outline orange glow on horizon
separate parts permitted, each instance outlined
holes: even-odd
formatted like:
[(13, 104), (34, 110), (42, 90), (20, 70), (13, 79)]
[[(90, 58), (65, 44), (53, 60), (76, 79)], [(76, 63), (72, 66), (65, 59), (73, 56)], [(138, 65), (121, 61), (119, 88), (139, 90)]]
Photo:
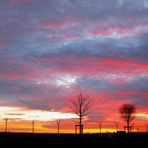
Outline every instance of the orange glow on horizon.
[[(58, 119), (62, 120), (61, 124), (60, 125), (60, 133), (75, 133), (75, 127), (77, 115), (71, 113), (57, 112), (53, 112), (37, 110), (33, 110), (24, 108), (10, 107), (0, 107), (0, 115), (1, 119), (0, 126), (0, 132), (6, 131), (5, 130), (5, 122), (4, 118), (8, 118), (8, 132), (26, 132), (31, 133), (32, 131), (32, 120), (35, 120), (35, 133), (57, 133), (57, 125), (56, 120)], [(146, 125), (148, 118), (148, 114), (141, 111), (136, 114), (136, 118), (132, 123), (134, 126), (133, 132), (139, 131), (144, 132), (146, 131)], [(89, 122), (90, 118), (87, 118), (84, 122), (84, 133), (99, 133), (100, 131), (99, 126), (97, 121), (91, 122)], [(107, 119), (105, 120), (104, 120), (102, 124), (101, 133), (111, 133), (116, 132), (116, 129), (115, 124), (113, 121)], [(119, 125), (118, 130), (124, 131), (124, 125), (126, 125), (127, 124), (120, 119), (119, 120)], [(75, 119), (75, 122), (72, 120)]]

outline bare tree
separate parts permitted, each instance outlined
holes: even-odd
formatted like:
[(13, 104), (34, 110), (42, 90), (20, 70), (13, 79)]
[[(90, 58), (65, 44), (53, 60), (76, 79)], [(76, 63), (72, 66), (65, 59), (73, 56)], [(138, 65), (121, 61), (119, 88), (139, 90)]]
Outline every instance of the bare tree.
[(59, 135), (60, 131), (60, 126), (61, 120), (56, 120), (57, 126), (57, 132)]
[(134, 128), (135, 124), (134, 122), (132, 123), (131, 124), (132, 132), (134, 132)]
[(5, 132), (7, 133), (8, 120), (8, 118), (5, 118)]
[(83, 126), (82, 122), (85, 116), (86, 117), (88, 114), (88, 112), (91, 106), (91, 99), (90, 101), (89, 97), (85, 96), (80, 92), (75, 99), (71, 100), (71, 104), (70, 107), (73, 112), (79, 117), (79, 122), (78, 127), (79, 125), (79, 134), (82, 134), (83, 133), (83, 129), (82, 125)]
[(131, 121), (134, 120), (135, 116), (136, 109), (134, 105), (130, 104), (123, 104), (121, 108), (120, 109), (120, 113), (122, 118), (127, 124), (127, 128), (128, 134), (130, 131), (130, 126), (129, 126)]
[(30, 121), (32, 122), (32, 132), (34, 135), (34, 132), (35, 120)]
[(118, 132), (119, 122), (114, 122), (114, 123), (116, 127), (116, 132)]
[(103, 122), (101, 121), (97, 122), (99, 123), (100, 134), (101, 133), (102, 125)]

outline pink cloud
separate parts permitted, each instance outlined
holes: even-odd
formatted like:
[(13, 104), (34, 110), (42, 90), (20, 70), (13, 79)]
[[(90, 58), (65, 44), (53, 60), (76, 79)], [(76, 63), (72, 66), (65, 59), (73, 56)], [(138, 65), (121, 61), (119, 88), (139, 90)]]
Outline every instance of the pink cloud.
[(96, 30), (92, 32), (89, 32), (94, 35), (110, 35), (112, 33), (108, 30)]
[(15, 5), (22, 3), (29, 3), (35, 1), (33, 0), (10, 0), (10, 4)]
[(39, 26), (41, 29), (58, 29), (66, 27), (65, 26), (65, 24), (55, 23), (40, 23)]
[(68, 19), (64, 18), (64, 22), (63, 20), (60, 22), (51, 22), (47, 20), (47, 22), (40, 22), (38, 25), (40, 29), (61, 29), (65, 27), (70, 27), (79, 23), (80, 23), (80, 20), (79, 19), (73, 20), (75, 19)]
[[(138, 34), (137, 29), (136, 31), (136, 27), (131, 29), (129, 28), (121, 28), (117, 27), (119, 28), (104, 29), (96, 29), (92, 31), (88, 31), (88, 34), (92, 35), (96, 35), (109, 36), (113, 35), (114, 33), (119, 34), (119, 35), (124, 37), (125, 36), (137, 36)], [(139, 30), (143, 29), (143, 25), (142, 27), (139, 27)]]
[(1, 71), (0, 72), (0, 78), (16, 79), (25, 78), (31, 79), (35, 79), (44, 78), (47, 74), (48, 70), (45, 71), (47, 72), (37, 70), (40, 68), (38, 66), (34, 64), (30, 64), (30, 65), (27, 63), (23, 62), (13, 59), (12, 58), (9, 62), (9, 60), (5, 63), (1, 63), (0, 68), (3, 70)]
[(147, 64), (142, 64), (135, 61), (126, 60), (108, 59), (103, 59), (92, 57), (80, 57), (80, 58), (70, 55), (62, 55), (64, 56), (56, 57), (42, 57), (38, 60), (43, 64), (48, 64), (53, 65), (52, 69), (56, 74), (56, 72), (65, 73), (67, 72), (73, 74), (81, 75), (86, 74), (88, 75), (95, 74), (98, 72), (108, 73), (109, 74), (113, 73), (120, 74), (118, 73), (131, 74), (137, 75), (140, 74), (147, 74), (148, 72), (147, 70), (148, 66)]
[(79, 39), (81, 37), (71, 34), (64, 34), (63, 37), (64, 40), (72, 40)]
[[(128, 76), (118, 77), (116, 78), (110, 77), (110, 81), (113, 83), (121, 84), (126, 82), (127, 81), (129, 76), (135, 76), (140, 74), (144, 75), (148, 74), (148, 64), (140, 63), (136, 61), (125, 60), (111, 59), (104, 59), (92, 57), (78, 57), (70, 55), (63, 55), (59, 56), (50, 57), (46, 56), (40, 57), (38, 59), (34, 59), (33, 63), (31, 64), (15, 60), (12, 60), (8, 61), (0, 66), (3, 71), (0, 72), (0, 77), (2, 78), (15, 79), (21, 78), (36, 79), (43, 79), (47, 77), (50, 72), (50, 76), (54, 76), (68, 73), (74, 75), (80, 76), (85, 75), (95, 75), (99, 72), (100, 74), (103, 73), (105, 77), (105, 74), (117, 74), (115, 75), (122, 74), (126, 75)], [(50, 65), (50, 69), (46, 66), (43, 65)], [(14, 71), (13, 66), (15, 66), (15, 70)], [(37, 63), (39, 64), (34, 64)]]
[(121, 27), (115, 28), (104, 30), (95, 30), (94, 32), (90, 32), (94, 35), (113, 35), (111, 34), (116, 33), (124, 37), (125, 36), (139, 36), (141, 32), (142, 32), (148, 29), (148, 25), (144, 24), (139, 24), (137, 25), (132, 28), (119, 28)]
[(116, 93), (123, 96), (126, 95), (141, 95), (146, 97), (147, 95), (148, 97), (148, 92), (136, 91), (119, 91)]
[(7, 41), (5, 41), (1, 39), (0, 42), (0, 48), (6, 48), (8, 46), (6, 42)]

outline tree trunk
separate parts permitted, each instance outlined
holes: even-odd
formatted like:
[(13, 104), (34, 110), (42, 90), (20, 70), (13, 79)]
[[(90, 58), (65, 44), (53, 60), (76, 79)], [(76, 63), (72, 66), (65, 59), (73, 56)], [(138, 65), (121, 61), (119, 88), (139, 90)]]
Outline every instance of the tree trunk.
[(127, 121), (127, 132), (129, 133), (130, 132), (129, 121), (128, 119)]
[(80, 118), (79, 127), (80, 125), (79, 130), (79, 134), (82, 134), (82, 117), (80, 115)]
[(59, 122), (58, 124), (58, 135), (59, 133)]

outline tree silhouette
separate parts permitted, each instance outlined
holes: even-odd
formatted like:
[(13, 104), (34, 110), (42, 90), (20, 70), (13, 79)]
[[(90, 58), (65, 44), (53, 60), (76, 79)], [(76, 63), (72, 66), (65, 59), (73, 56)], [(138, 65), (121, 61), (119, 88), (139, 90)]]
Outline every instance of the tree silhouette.
[(118, 132), (119, 122), (114, 122), (116, 128), (116, 132)]
[(5, 118), (5, 132), (7, 133), (8, 120), (8, 118)]
[(34, 132), (35, 120), (30, 121), (32, 122), (32, 132), (34, 135)]
[(97, 122), (99, 123), (100, 134), (101, 133), (102, 125), (103, 122), (101, 121)]
[(148, 124), (146, 124), (146, 132), (148, 132)]
[(121, 108), (120, 109), (120, 113), (122, 118), (127, 124), (127, 131), (129, 134), (130, 130), (130, 126), (129, 126), (131, 121), (134, 120), (135, 116), (136, 109), (134, 105), (130, 104), (123, 104)]
[(82, 122), (84, 118), (84, 117), (88, 115), (88, 112), (91, 106), (91, 99), (90, 101), (89, 97), (85, 96), (80, 92), (77, 96), (76, 99), (71, 100), (71, 104), (70, 107), (73, 112), (79, 117), (79, 134), (82, 134), (83, 132)]
[(59, 135), (60, 131), (60, 126), (61, 120), (56, 120), (57, 126), (57, 132)]

